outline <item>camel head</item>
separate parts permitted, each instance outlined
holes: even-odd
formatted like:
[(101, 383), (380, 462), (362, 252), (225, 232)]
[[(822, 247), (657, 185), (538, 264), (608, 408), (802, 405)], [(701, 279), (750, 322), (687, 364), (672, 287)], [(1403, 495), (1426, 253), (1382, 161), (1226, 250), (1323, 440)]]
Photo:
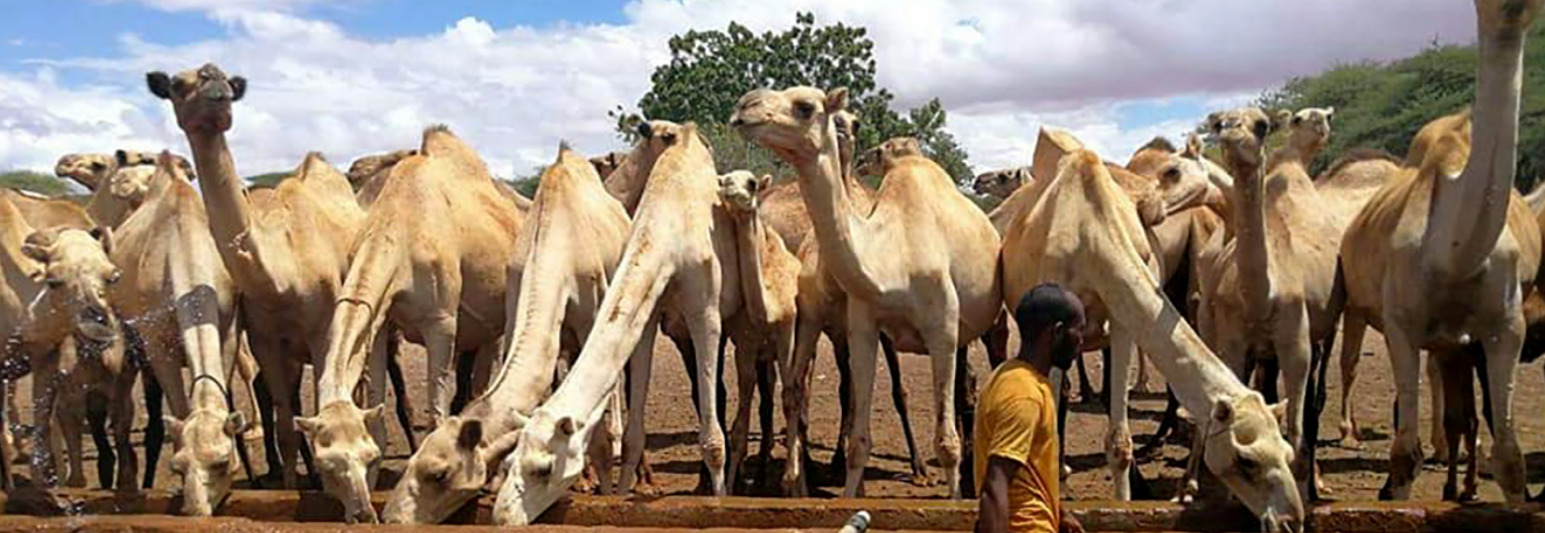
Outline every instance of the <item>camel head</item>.
[(1212, 140), (1220, 146), (1226, 161), (1232, 169), (1258, 169), (1264, 162), (1264, 151), (1267, 137), (1277, 128), (1277, 121), (1258, 108), (1247, 107), (1233, 110), (1212, 113), (1206, 120), (1205, 128)]
[(770, 175), (757, 176), (749, 171), (737, 170), (719, 177), (719, 196), (722, 202), (733, 215), (742, 216), (755, 213), (758, 203), (758, 195), (770, 185), (772, 179)]
[(847, 172), (852, 170), (852, 165), (857, 163), (854, 159), (857, 143), (857, 134), (862, 122), (854, 112), (844, 110), (833, 114), (832, 119), (836, 132), (840, 159), (843, 163), (843, 170)]
[(1232, 398), (1218, 399), (1208, 420), (1203, 458), (1208, 467), (1244, 504), (1261, 518), (1263, 531), (1299, 531), (1304, 521), (1305, 512), (1291, 468), (1294, 457), (1293, 447), (1282, 437), (1274, 411), (1258, 392), (1248, 391)]
[(80, 153), (62, 156), (56, 163), (55, 172), (56, 176), (62, 178), (69, 178), (80, 184), (88, 190), (93, 191), (117, 169), (117, 164), (112, 155), (95, 153)]
[(295, 427), (313, 443), (314, 461), (322, 478), (324, 491), (339, 500), (344, 506), (345, 518), (348, 523), (376, 523), (378, 518), (370, 499), (369, 470), (379, 464), (383, 454), (368, 430), (369, 425), (381, 422), (384, 416), (384, 405), (378, 405), (368, 410), (358, 408), (351, 401), (334, 401), (322, 407), (314, 417), (298, 417), (294, 419)]
[(594, 157), (589, 159), (590, 164), (594, 167), (598, 174), (603, 180), (613, 172), (620, 168), (628, 156), (627, 152), (611, 152), (604, 155)]
[(520, 433), (515, 449), (504, 461), (505, 478), (498, 494), (493, 514), (494, 523), (500, 525), (528, 525), (561, 497), (581, 474), (591, 431), (603, 409), (597, 411), (596, 420), (584, 421), (568, 416), (559, 416), (539, 408), (530, 418)]
[(1163, 202), (1165, 215), (1169, 216), (1189, 208), (1204, 204), (1209, 195), (1216, 191), (1209, 178), (1209, 169), (1202, 161), (1201, 147), (1199, 143), (1189, 141), (1185, 152), (1178, 151), (1166, 138), (1156, 137), (1132, 156), (1127, 165), (1128, 170), (1156, 181), (1156, 188)]
[(662, 120), (649, 120), (639, 124), (638, 129), (639, 139), (633, 151), (626, 155), (622, 160), (622, 164), (636, 164), (647, 174), (649, 169), (653, 168), (655, 162), (664, 151), (677, 143), (681, 136), (683, 129), (682, 125), (673, 122)]
[(925, 157), (920, 143), (915, 137), (902, 136), (888, 139), (879, 145), (864, 152), (857, 162), (858, 166), (856, 170), (857, 174), (863, 176), (880, 176), (885, 174), (897, 160), (903, 157), (912, 156)]
[(228, 77), (220, 68), (211, 63), (194, 70), (184, 71), (173, 76), (159, 71), (147, 73), (146, 77), (148, 88), (152, 94), (171, 103), (180, 128), (190, 134), (196, 133), (206, 135), (222, 134), (230, 128), (232, 123), (231, 103), (241, 99), (246, 89), (246, 80), (239, 76)]
[(839, 141), (834, 118), (845, 111), (848, 103), (848, 92), (846, 88), (838, 88), (828, 92), (809, 87), (793, 87), (781, 91), (758, 89), (745, 94), (739, 101), (730, 122), (744, 137), (774, 152), (787, 162), (813, 162), (830, 143)]
[(976, 176), (973, 185), (973, 190), (979, 195), (991, 196), (1001, 199), (1006, 199), (1022, 186), (1032, 180), (1029, 167), (1021, 167), (1017, 168), (985, 172)]
[[(240, 411), (229, 410), (225, 404), (224, 391), (219, 391), (220, 397), (207, 404), (214, 407), (195, 407), (184, 420), (169, 416), (165, 417), (167, 430), (172, 436), (175, 451), (170, 462), (172, 472), (182, 479), (183, 514), (190, 516), (210, 516), (229, 494), (232, 483), (239, 467), (235, 460), (234, 439), (247, 430), (248, 423)], [(197, 388), (200, 380), (211, 378), (196, 376), (190, 388)]]
[(413, 149), (403, 149), (381, 154), (363, 156), (355, 160), (351, 165), (346, 175), (348, 180), (353, 187), (357, 189), (361, 187), (366, 183), (384, 176), (400, 161), (410, 156), (417, 155), (418, 151)]
[(519, 436), (519, 429), (485, 441), (484, 424), (480, 419), (451, 416), (442, 421), (422, 442), (418, 451), (409, 460), (402, 478), (392, 492), (382, 514), (383, 521), (390, 523), (413, 524), (436, 524), (442, 522), (466, 503), (476, 498), (492, 478), (497, 465), (514, 447)]
[(112, 231), (106, 228), (97, 228), (90, 231), (45, 229), (37, 231), (27, 237), (22, 246), (22, 252), (42, 266), (37, 275), (45, 289), (34, 305), (34, 315), (60, 321), (46, 320), (42, 323), (58, 323), (58, 333), (49, 337), (62, 339), (69, 332), (99, 347), (117, 339), (119, 326), (107, 299), (108, 287), (121, 279), (121, 271), (108, 259), (112, 249)]
[(1539, 0), (1475, 0), (1480, 34), (1485, 35), (1492, 35), (1504, 38), (1521, 38), (1529, 29), (1545, 1)]

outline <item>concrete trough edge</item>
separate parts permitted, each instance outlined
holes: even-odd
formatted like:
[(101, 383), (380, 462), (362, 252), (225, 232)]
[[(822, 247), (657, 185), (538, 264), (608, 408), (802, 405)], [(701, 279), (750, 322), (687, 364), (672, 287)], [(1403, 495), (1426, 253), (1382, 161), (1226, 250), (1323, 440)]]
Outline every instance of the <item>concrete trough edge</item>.
[[(874, 516), (874, 528), (890, 530), (971, 531), (975, 523), (977, 504), (973, 501), (886, 499), (803, 499), (673, 496), (652, 499), (575, 495), (560, 502), (539, 519), (538, 524), (595, 527), (660, 528), (837, 529), (854, 511), (867, 510)], [(1469, 531), (1545, 532), (1545, 514), (1540, 506), (1509, 507), (1498, 504), (1461, 505), (1437, 502), (1346, 502), (1315, 506), (1310, 521), (1310, 530), (1346, 533), (1437, 533)], [(1205, 508), (1160, 502), (1072, 501), (1063, 503), (1091, 531), (1147, 533), (1174, 531), (1209, 533), (1258, 530), (1258, 523), (1240, 506)], [(6, 514), (39, 517), (89, 515), (176, 515), (181, 502), (165, 490), (126, 494), (94, 490), (60, 489), (51, 491), (27, 490), (0, 496), (0, 506)], [(234, 491), (217, 514), (264, 522), (338, 522), (342, 514), (338, 503), (320, 492), (274, 491)], [(487, 496), (463, 508), (448, 524), (489, 524), (493, 497)], [(387, 493), (373, 495), (378, 508), (384, 505)]]

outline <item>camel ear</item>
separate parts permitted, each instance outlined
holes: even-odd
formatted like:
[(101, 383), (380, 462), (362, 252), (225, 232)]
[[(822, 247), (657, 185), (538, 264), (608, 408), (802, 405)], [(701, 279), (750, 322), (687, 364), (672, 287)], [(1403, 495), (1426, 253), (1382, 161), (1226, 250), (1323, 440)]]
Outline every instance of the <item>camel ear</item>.
[(1284, 425), (1287, 418), (1287, 405), (1285, 401), (1282, 401), (1270, 406), (1270, 410), (1280, 426)]
[(385, 404), (383, 403), (375, 406), (365, 411), (363, 416), (364, 420), (367, 424), (378, 424), (383, 422), (385, 414)]
[(570, 416), (564, 416), (557, 421), (557, 429), (563, 436), (568, 437), (575, 435), (580, 428), (580, 423)]
[(753, 182), (754, 187), (753, 192), (764, 191), (771, 183), (773, 177), (769, 174), (765, 174), (755, 179)]
[(240, 434), (248, 429), (248, 423), (244, 415), (241, 411), (237, 410), (230, 413), (227, 418), (224, 424), (223, 429), (226, 435), (233, 437)]
[(503, 459), (511, 454), (518, 444), (521, 430), (514, 430), (498, 437), (478, 450), (481, 458), (490, 468), (498, 468), (499, 464)]
[(171, 82), (170, 78), (166, 73), (159, 71), (154, 71), (146, 74), (147, 85), (151, 93), (162, 99), (171, 99)]
[(247, 80), (241, 76), (236, 76), (229, 79), (229, 82), (233, 91), (232, 97), (232, 101), (238, 101), (242, 99), (245, 93), (247, 86)]
[(1295, 123), (1296, 115), (1290, 111), (1286, 110), (1279, 110), (1274, 114), (1272, 125), (1274, 130), (1280, 129), (1290, 124)]
[(121, 149), (115, 150), (114, 158), (117, 164), (120, 168), (123, 167), (130, 166), (129, 155), (126, 150)]
[(1193, 132), (1187, 138), (1186, 148), (1181, 156), (1196, 159), (1202, 157), (1204, 147), (1200, 136)]
[(481, 420), (477, 419), (462, 419), (457, 438), (457, 447), (462, 450), (469, 451), (475, 450), (483, 437), (483, 425)]
[(98, 226), (90, 230), (89, 234), (101, 244), (104, 254), (111, 254), (113, 246), (113, 234), (111, 228), (104, 226)]
[(50, 229), (44, 229), (33, 232), (25, 239), (21, 250), (26, 256), (39, 262), (46, 264), (57, 239), (57, 231)]
[(321, 429), (321, 421), (315, 417), (295, 417), (294, 420), (295, 429), (308, 437), (314, 437)]
[(1218, 399), (1214, 405), (1212, 415), (1214, 421), (1220, 423), (1226, 424), (1231, 422), (1234, 416), (1234, 409), (1231, 403), (1226, 399)]
[(844, 110), (847, 106), (848, 102), (848, 89), (845, 87), (840, 87), (828, 92), (825, 104), (825, 112), (829, 114)]

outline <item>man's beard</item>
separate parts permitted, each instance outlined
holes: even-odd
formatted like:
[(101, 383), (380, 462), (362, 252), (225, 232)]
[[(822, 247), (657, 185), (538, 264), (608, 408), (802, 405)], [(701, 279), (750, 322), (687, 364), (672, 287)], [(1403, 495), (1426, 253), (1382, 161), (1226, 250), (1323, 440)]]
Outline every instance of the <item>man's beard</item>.
[(1054, 366), (1059, 369), (1064, 370), (1068, 370), (1081, 353), (1078, 344), (1069, 336), (1063, 335), (1056, 340), (1052, 347), (1052, 352), (1054, 359)]

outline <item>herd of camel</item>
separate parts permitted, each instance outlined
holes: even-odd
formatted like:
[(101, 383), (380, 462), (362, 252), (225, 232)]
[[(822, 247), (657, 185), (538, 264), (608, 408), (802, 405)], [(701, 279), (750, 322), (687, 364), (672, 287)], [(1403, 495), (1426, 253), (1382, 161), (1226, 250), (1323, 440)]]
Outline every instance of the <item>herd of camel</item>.
[[(1515, 368), (1545, 350), (1524, 342), (1537, 325), (1545, 334), (1545, 297), (1539, 289), (1545, 201), (1514, 192), (1524, 36), (1543, 0), (1477, 0), (1480, 64), (1473, 106), (1425, 125), (1403, 159), (1368, 151), (1352, 153), (1315, 178), (1306, 170), (1331, 133), (1332, 108), (1272, 114), (1253, 107), (1213, 113), (1200, 129), (1221, 152), (1221, 166), (1206, 158), (1196, 135), (1181, 149), (1156, 140), (1121, 165), (1106, 162), (1065, 131), (1043, 128), (1031, 167), (981, 175), (976, 189), (1005, 198), (992, 214), (983, 214), (911, 138), (893, 139), (855, 156), (856, 118), (844, 89), (755, 90), (741, 98), (728, 124), (796, 170), (797, 180), (778, 182), (740, 170), (721, 174), (694, 125), (648, 120), (631, 151), (588, 160), (562, 145), (529, 201), (492, 178), (476, 152), (444, 126), (425, 129), (420, 148), (361, 158), (343, 175), (315, 152), (275, 188), (245, 188), (225, 139), (247, 82), (211, 65), (173, 75), (149, 73), (149, 91), (169, 102), (192, 152), (192, 165), (169, 153), (78, 154), (61, 158), (57, 171), (93, 191), (85, 207), (8, 190), (0, 198), (0, 327), (8, 334), (0, 377), (33, 379), (33, 481), (57, 480), (55, 424), (69, 450), (68, 485), (82, 485), (81, 432), (96, 425), (103, 484), (135, 491), (139, 463), (129, 439), (136, 404), (130, 392), (143, 375), (153, 429), (147, 430), (148, 487), (163, 433), (171, 435), (186, 515), (210, 515), (229, 493), (250, 423), (232, 404), (232, 384), (257, 379), (273, 465), (288, 488), (298, 487), (299, 455), (354, 522), (437, 523), (490, 487), (498, 492), (493, 518), (501, 524), (528, 524), (585, 475), (604, 492), (631, 492), (644, 486), (644, 411), (656, 333), (662, 330), (691, 362), (706, 486), (717, 496), (737, 490), (748, 450), (751, 398), (762, 392), (762, 432), (770, 432), (776, 380), (785, 417), (783, 489), (795, 496), (808, 492), (805, 410), (818, 339), (830, 338), (843, 372), (843, 496), (862, 495), (878, 353), (916, 352), (931, 358), (937, 459), (950, 495), (959, 498), (971, 392), (964, 347), (980, 339), (994, 364), (1007, 356), (1007, 307), (1036, 283), (1058, 282), (1081, 296), (1089, 313), (1085, 348), (1109, 353), (1107, 461), (1118, 499), (1131, 499), (1132, 451), (1125, 383), (1138, 350), (1162, 372), (1177, 403), (1196, 420), (1191, 476), (1202, 464), (1272, 530), (1295, 527), (1314, 492), (1313, 452), (1329, 354), (1341, 323), (1343, 399), (1348, 395), (1367, 326), (1383, 332), (1395, 375), (1397, 426), (1384, 497), (1407, 499), (1424, 454), (1417, 428), (1421, 351), (1427, 351), (1438, 415), (1433, 444), (1449, 466), (1445, 498), (1474, 497), (1477, 423), (1472, 374), (1480, 375), (1499, 482), (1509, 503), (1525, 500), (1525, 472), (1511, 412)], [(384, 399), (399, 336), (428, 348), (430, 430), (415, 450), (380, 517), (369, 501), (387, 438)], [(739, 403), (725, 445), (717, 361), (725, 340), (733, 344)], [(316, 368), (314, 416), (300, 416), (301, 369)], [(1463, 494), (1456, 480), (1460, 443), (1471, 448)], [(1356, 441), (1357, 427), (1343, 400), (1342, 439)], [(915, 479), (929, 479), (906, 424)], [(14, 444), (7, 436), (0, 472), (8, 489)], [(1268, 138), (1280, 130), (1287, 140), (1268, 152)], [(883, 187), (869, 188), (862, 175), (883, 175)]]

